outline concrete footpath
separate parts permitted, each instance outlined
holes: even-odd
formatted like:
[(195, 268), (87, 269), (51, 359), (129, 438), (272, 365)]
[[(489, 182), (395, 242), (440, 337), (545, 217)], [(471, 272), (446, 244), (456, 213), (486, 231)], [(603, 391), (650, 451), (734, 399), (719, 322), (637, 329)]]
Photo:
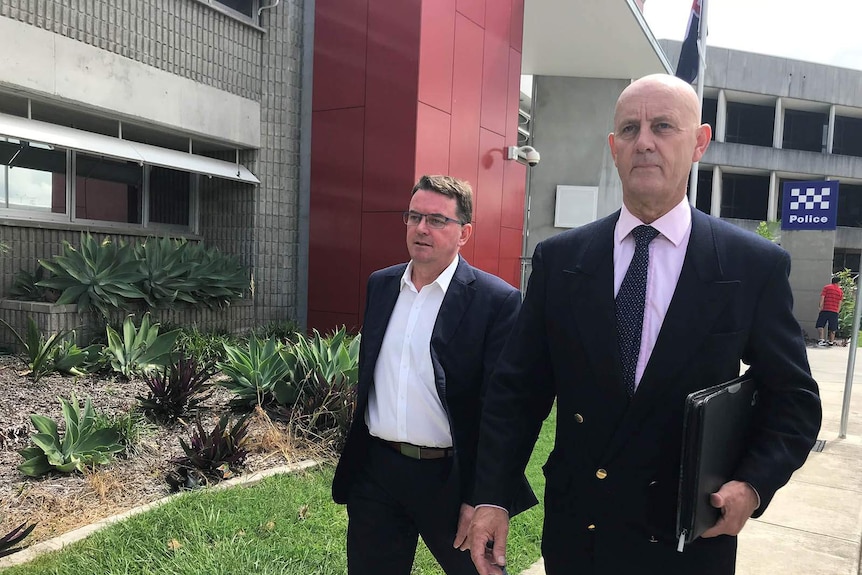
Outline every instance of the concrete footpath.
[[(857, 353), (853, 391), (846, 439), (838, 439), (849, 348), (848, 347), (808, 348), (808, 354), (812, 372), (819, 385), (823, 407), (823, 421), (819, 437), (824, 444), (821, 452), (813, 451), (802, 468), (797, 471), (786, 486), (779, 491), (762, 518), (749, 520), (739, 537), (737, 575), (859, 575), (862, 540), (862, 348)], [(541, 560), (521, 574), (526, 575), (545, 575)]]

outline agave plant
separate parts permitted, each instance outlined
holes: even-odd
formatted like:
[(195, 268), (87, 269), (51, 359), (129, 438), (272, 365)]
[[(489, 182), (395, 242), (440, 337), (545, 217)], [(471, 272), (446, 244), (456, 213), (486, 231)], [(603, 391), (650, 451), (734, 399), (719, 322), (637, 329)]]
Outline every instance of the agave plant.
[(53, 302), (57, 300), (59, 293), (55, 290), (43, 287), (37, 283), (47, 278), (46, 269), (40, 266), (36, 270), (35, 274), (32, 274), (26, 270), (22, 269), (17, 272), (13, 278), (12, 285), (9, 290), (8, 297), (15, 300), (32, 301)]
[(354, 385), (358, 378), (358, 361), (361, 338), (360, 334), (350, 340), (343, 325), (341, 328), (328, 337), (322, 337), (315, 329), (312, 338), (301, 338), (291, 347), (291, 353), (297, 358), (295, 372), (296, 382), (299, 383), (316, 373), (326, 381), (334, 381), (336, 377), (344, 377), (346, 385)]
[(198, 417), (195, 427), (188, 444), (181, 438), (180, 440), (185, 456), (172, 461), (182, 466), (192, 467), (205, 471), (226, 470), (241, 465), (248, 453), (246, 448), (249, 418), (253, 411), (238, 419), (233, 426), (229, 425), (230, 419), (228, 414), (223, 415), (213, 429), (209, 433), (205, 430)]
[(26, 522), (19, 525), (2, 537), (0, 537), (0, 557), (4, 557), (20, 550), (22, 548), (14, 547), (30, 534), (36, 526), (36, 524), (27, 525)]
[(214, 366), (206, 365), (200, 368), (194, 359), (183, 358), (176, 363), (161, 370), (156, 371), (143, 377), (149, 389), (147, 397), (138, 396), (142, 410), (161, 420), (169, 422), (175, 420), (187, 410), (195, 408), (205, 398), (200, 394), (205, 388), (208, 380), (214, 373)]
[(67, 473), (75, 471), (83, 472), (87, 466), (104, 464), (110, 461), (111, 455), (124, 450), (118, 432), (111, 428), (98, 428), (91, 400), (87, 399), (82, 411), (74, 392), (68, 401), (59, 397), (66, 426), (65, 432), (61, 437), (56, 423), (49, 418), (34, 414), (29, 417), (38, 432), (30, 438), (34, 445), (18, 451), (26, 461), (17, 467), (24, 475), (38, 477), (52, 470)]
[(80, 311), (90, 308), (98, 310), (103, 316), (107, 317), (111, 309), (122, 309), (129, 300), (144, 299), (144, 295), (136, 285), (141, 279), (140, 265), (135, 257), (132, 247), (122, 242), (118, 244), (107, 238), (100, 243), (88, 233), (82, 233), (80, 251), (67, 242), (63, 244), (62, 255), (56, 256), (51, 260), (39, 260), (40, 265), (52, 273), (54, 276), (37, 282), (37, 286), (57, 289), (63, 291), (56, 303), (61, 304), (77, 303)]
[(63, 374), (77, 376), (82, 376), (93, 370), (98, 369), (102, 349), (101, 345), (95, 344), (82, 348), (78, 347), (74, 342), (75, 338), (75, 331), (73, 330), (70, 337), (61, 341), (53, 350), (52, 354), (53, 370)]
[(271, 403), (276, 397), (276, 389), (278, 385), (279, 403), (284, 403), (293, 395), (294, 399), (296, 394), (290, 378), (297, 358), (293, 355), (285, 352), (284, 346), (277, 338), (271, 338), (264, 341), (252, 335), (249, 339), (247, 350), (227, 344), (223, 344), (228, 358), (217, 366), (231, 380), (219, 382), (223, 386), (238, 396), (232, 401), (233, 406)]
[(176, 241), (166, 237), (161, 239), (150, 238), (135, 247), (135, 255), (139, 262), (142, 277), (139, 286), (149, 307), (165, 307), (177, 301), (181, 301), (192, 304), (198, 303), (191, 293), (195, 285), (189, 278), (189, 273), (193, 263), (184, 260), (185, 252), (189, 245), (185, 240)]
[(183, 260), (192, 264), (189, 271), (189, 281), (194, 287), (192, 293), (195, 300), (211, 307), (228, 305), (233, 299), (241, 298), (244, 292), (249, 286), (249, 277), (248, 272), (234, 257), (223, 254), (215, 248), (206, 248), (201, 244), (189, 244), (183, 255)]
[(159, 335), (159, 323), (151, 324), (149, 312), (142, 317), (140, 328), (135, 328), (131, 315), (124, 320), (122, 336), (110, 326), (106, 326), (108, 342), (106, 349), (112, 368), (129, 379), (135, 374), (143, 373), (154, 367), (169, 365), (173, 360), (172, 351), (181, 330), (175, 330)]
[(294, 374), (298, 388), (298, 397), (293, 407), (293, 420), (298, 432), (315, 438), (318, 442), (326, 445), (335, 452), (339, 452), (346, 438), (356, 403), (356, 384), (358, 377), (358, 356), (362, 338), (358, 335), (350, 341), (343, 327), (329, 337), (323, 337), (316, 331), (311, 339), (302, 338), (290, 350), (297, 358)]
[(10, 329), (24, 349), (28, 359), (29, 373), (36, 382), (43, 376), (55, 370), (54, 358), (56, 349), (70, 332), (62, 330), (45, 338), (32, 318), (28, 318), (28, 322), (26, 338), (21, 336), (11, 325), (4, 320), (0, 320), (6, 327)]

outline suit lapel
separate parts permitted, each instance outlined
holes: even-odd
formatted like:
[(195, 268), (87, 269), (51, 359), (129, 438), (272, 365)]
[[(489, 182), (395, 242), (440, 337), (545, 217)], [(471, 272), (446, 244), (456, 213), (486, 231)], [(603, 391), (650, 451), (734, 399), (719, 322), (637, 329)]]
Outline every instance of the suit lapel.
[(678, 373), (695, 354), (725, 306), (725, 302), (734, 294), (739, 285), (739, 281), (723, 281), (721, 251), (708, 217), (697, 210), (692, 210), (692, 230), (681, 274), (654, 348), (625, 418), (618, 429), (610, 449), (620, 448), (635, 432), (641, 421), (661, 400), (664, 395), (674, 390)]
[(586, 356), (592, 364), (593, 373), (601, 374), (597, 383), (610, 387), (609, 391), (625, 400), (625, 394), (621, 382), (621, 370), (615, 324), (616, 326), (613, 292), (614, 271), (613, 262), (613, 235), (619, 212), (597, 222), (599, 226), (579, 258), (575, 254), (571, 265), (564, 267), (563, 272), (571, 305), (566, 307), (571, 316), (565, 324), (576, 328), (575, 337), (582, 343)]
[(365, 363), (364, 368), (373, 370), (376, 364), (388, 323), (400, 292), (400, 281), (407, 264), (393, 268), (392, 273), (386, 275), (381, 278), (380, 284), (374, 291), (373, 301), (368, 301), (368, 309), (375, 310), (375, 313), (366, 315), (365, 322), (363, 326), (362, 345), (368, 347), (363, 359)]
[(449, 343), (456, 332), (457, 328), (470, 305), (475, 294), (475, 290), (472, 285), (475, 280), (475, 274), (472, 268), (463, 258), (459, 256), (459, 263), (442, 302), (432, 334), (432, 349), (439, 345), (445, 345)]

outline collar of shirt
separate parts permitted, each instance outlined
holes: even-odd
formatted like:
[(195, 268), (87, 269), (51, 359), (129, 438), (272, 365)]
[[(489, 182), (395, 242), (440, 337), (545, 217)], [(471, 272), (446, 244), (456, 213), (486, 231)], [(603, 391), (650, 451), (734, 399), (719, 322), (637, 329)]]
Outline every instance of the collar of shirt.
[[(691, 225), (691, 209), (686, 196), (677, 205), (666, 214), (649, 224), (658, 230), (660, 234), (666, 238), (677, 247), (686, 239), (686, 235)], [(620, 216), (615, 228), (615, 241), (619, 246), (635, 227), (645, 224), (635, 216), (623, 204)]]
[[(453, 260), (439, 275), (432, 284), (437, 284), (445, 295), (447, 291), (461, 258), (457, 254)], [(411, 290), (418, 293), (412, 281), (412, 277), (413, 261), (411, 260), (408, 264), (401, 279), (399, 292), (403, 290), (405, 286), (409, 286)]]

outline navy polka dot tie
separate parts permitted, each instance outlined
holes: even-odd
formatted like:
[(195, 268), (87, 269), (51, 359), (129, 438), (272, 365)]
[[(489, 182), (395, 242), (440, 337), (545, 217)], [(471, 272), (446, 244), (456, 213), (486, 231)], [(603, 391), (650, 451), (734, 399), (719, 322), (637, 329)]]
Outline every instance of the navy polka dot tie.
[(631, 231), (636, 243), (635, 251), (631, 262), (616, 297), (615, 304), (619, 347), (621, 359), (623, 379), (629, 396), (633, 396), (635, 389), (635, 374), (640, 350), (644, 316), (647, 275), (649, 260), (649, 244), (660, 232), (651, 226), (641, 225)]

